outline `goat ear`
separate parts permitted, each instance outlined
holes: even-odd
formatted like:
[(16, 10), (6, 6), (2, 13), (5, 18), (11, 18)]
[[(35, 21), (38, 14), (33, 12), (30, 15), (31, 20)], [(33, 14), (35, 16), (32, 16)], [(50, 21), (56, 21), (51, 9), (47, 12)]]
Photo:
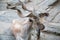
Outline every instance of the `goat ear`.
[(41, 13), (40, 12), (39, 17), (42, 17), (47, 16), (48, 18), (49, 14), (50, 13)]

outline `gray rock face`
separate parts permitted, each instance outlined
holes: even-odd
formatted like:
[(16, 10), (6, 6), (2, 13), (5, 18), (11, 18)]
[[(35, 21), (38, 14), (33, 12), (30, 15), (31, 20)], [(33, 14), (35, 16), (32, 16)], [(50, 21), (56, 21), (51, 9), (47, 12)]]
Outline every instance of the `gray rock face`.
[(11, 24), (10, 23), (0, 22), (0, 40), (15, 40), (15, 38), (12, 34), (11, 29), (10, 31)]
[(6, 10), (7, 4), (3, 2), (0, 2), (0, 11)]
[(9, 22), (11, 23), (13, 19), (18, 19), (19, 17), (16, 12), (17, 11), (11, 10), (7, 10), (5, 11), (1, 11), (0, 17), (0, 21)]
[[(27, 4), (28, 7), (28, 4), (30, 8), (32, 5), (35, 9), (37, 15), (42, 12), (45, 13), (43, 12), (48, 12), (50, 14), (49, 17), (46, 18), (46, 19), (48, 22), (57, 23), (56, 26), (52, 25), (47, 24), (49, 23), (44, 23), (45, 27), (46, 28), (42, 31), (50, 31), (55, 32), (60, 34), (60, 26), (57, 24), (60, 24), (60, 13), (59, 15), (60, 11), (60, 1), (53, 6), (49, 6), (49, 5), (54, 3), (56, 0), (31, 0), (32, 2)], [(11, 25), (12, 20), (15, 19), (19, 19), (19, 17), (16, 12), (15, 10), (7, 10), (6, 7), (7, 6), (6, 2), (9, 2), (10, 4), (10, 2), (14, 4), (18, 2), (18, 0), (14, 1), (16, 0), (0, 0), (0, 40), (13, 40), (14, 39), (15, 40), (13, 36), (11, 36), (12, 34), (10, 30), (9, 29), (10, 26), (8, 25)], [(58, 35), (57, 37), (56, 34), (51, 34), (42, 32), (41, 35), (41, 40), (60, 40), (60, 36)], [(16, 6), (18, 7), (20, 6)], [(19, 9), (21, 8), (17, 8)], [(30, 7), (30, 5), (31, 5), (31, 6)], [(8, 35), (7, 36), (7, 34), (8, 34)], [(33, 39), (33, 36), (32, 37)]]
[(13, 19), (15, 19), (19, 18), (16, 13), (16, 11), (10, 10), (11, 11), (7, 10), (5, 11), (0, 11), (0, 40), (15, 40), (14, 36), (12, 34), (10, 27), (12, 26), (11, 23)]

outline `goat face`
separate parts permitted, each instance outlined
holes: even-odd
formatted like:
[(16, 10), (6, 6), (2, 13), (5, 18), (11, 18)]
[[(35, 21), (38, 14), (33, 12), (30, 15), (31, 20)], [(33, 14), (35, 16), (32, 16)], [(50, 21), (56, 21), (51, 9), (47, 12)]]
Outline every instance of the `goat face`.
[(12, 31), (16, 39), (17, 40), (27, 40), (29, 38), (27, 38), (31, 28), (32, 24), (32, 20), (29, 18), (23, 18), (19, 20), (17, 19), (18, 20), (13, 20), (13, 22)]

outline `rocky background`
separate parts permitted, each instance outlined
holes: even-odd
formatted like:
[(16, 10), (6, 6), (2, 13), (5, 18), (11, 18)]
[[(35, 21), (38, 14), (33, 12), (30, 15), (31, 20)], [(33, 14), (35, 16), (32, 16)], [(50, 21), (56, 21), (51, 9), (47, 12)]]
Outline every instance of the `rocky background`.
[[(55, 25), (51, 25), (47, 23), (44, 23), (45, 26), (45, 29), (43, 31), (41, 31), (41, 35), (40, 35), (41, 36), (40, 38), (41, 38), (41, 40), (60, 40), (60, 1), (59, 0), (57, 1), (57, 0), (31, 0), (32, 2), (28, 3), (27, 6), (28, 8), (31, 8), (34, 7), (36, 11), (36, 15), (38, 15), (39, 13), (41, 13), (41, 12), (46, 12), (50, 14), (49, 17), (46, 18), (46, 21), (51, 22), (51, 23), (54, 23)], [(11, 10), (11, 9), (8, 9), (6, 8), (7, 7), (7, 1), (9, 3), (15, 4), (15, 3), (19, 2), (18, 0), (0, 0), (0, 40), (15, 40), (15, 38), (13, 36), (10, 29), (9, 29), (11, 27), (11, 24), (13, 19), (19, 19), (20, 17), (17, 14), (16, 10)], [(24, 0), (21, 1), (24, 2)], [(18, 8), (20, 8), (19, 5)], [(29, 7), (28, 6), (29, 6)]]

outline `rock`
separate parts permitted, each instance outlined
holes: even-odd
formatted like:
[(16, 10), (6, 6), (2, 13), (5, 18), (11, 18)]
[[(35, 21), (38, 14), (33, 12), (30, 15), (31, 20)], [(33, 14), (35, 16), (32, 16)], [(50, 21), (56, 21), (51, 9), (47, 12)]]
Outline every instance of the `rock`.
[(6, 11), (1, 11), (2, 13), (2, 15), (0, 15), (0, 21), (7, 22), (12, 22), (13, 19), (15, 19), (19, 18), (16, 11), (12, 10), (8, 10)]

